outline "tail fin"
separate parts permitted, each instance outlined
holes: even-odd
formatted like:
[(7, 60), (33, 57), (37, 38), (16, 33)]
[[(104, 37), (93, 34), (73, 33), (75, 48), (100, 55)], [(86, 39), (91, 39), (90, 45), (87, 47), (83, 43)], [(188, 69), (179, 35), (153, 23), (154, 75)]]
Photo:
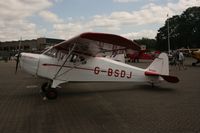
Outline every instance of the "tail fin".
[(160, 75), (169, 75), (169, 62), (168, 57), (166, 53), (161, 53), (150, 65), (146, 70), (146, 71), (156, 73)]
[(165, 80), (172, 83), (176, 83), (180, 81), (179, 80), (178, 78), (174, 76), (170, 76), (169, 73), (169, 61), (168, 57), (166, 53), (162, 53), (158, 56), (159, 57), (155, 59), (146, 70), (145, 73), (146, 76), (160, 76)]

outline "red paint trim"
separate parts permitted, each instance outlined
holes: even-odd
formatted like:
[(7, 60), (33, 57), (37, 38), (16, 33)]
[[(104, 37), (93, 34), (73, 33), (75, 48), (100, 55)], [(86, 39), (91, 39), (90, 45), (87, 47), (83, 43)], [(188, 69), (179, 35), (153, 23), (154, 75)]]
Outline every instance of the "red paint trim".
[(145, 71), (145, 75), (148, 76), (159, 76), (161, 75), (155, 72), (149, 71)]

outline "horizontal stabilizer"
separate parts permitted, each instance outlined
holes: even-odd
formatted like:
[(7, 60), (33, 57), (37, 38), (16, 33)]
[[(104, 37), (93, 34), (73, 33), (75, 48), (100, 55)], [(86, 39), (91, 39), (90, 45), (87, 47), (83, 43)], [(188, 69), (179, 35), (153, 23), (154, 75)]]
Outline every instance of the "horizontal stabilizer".
[(161, 77), (165, 80), (172, 83), (176, 83), (180, 81), (179, 80), (178, 78), (174, 76), (170, 76), (169, 73), (169, 61), (168, 57), (166, 53), (162, 53), (158, 56), (159, 57), (155, 59), (146, 70), (144, 74), (147, 76), (154, 77)]
[(168, 75), (160, 75), (163, 79), (169, 82), (174, 83), (178, 83), (179, 81), (179, 79), (177, 77)]
[(179, 79), (177, 77), (168, 75), (160, 75), (162, 78), (168, 82), (173, 83), (178, 83), (179, 81)]
[(168, 75), (162, 75), (154, 72), (148, 71), (146, 71), (145, 74), (147, 76), (160, 76), (165, 80), (172, 83), (178, 83), (179, 81), (179, 79), (177, 77)]

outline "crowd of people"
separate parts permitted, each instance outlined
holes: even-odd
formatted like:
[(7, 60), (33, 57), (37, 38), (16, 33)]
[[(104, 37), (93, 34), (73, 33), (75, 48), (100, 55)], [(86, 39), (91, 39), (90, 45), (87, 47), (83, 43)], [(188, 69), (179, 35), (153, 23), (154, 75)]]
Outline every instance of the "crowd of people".
[(172, 51), (170, 59), (170, 64), (176, 66), (178, 66), (179, 70), (183, 69), (187, 69), (186, 68), (184, 64), (185, 57), (184, 56), (183, 52), (182, 52), (178, 50), (174, 51)]

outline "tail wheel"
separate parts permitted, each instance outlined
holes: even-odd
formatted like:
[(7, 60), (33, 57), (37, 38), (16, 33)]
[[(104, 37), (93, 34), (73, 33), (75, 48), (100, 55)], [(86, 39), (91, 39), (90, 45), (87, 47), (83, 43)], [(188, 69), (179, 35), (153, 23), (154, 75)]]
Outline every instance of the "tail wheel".
[(52, 100), (57, 98), (57, 91), (55, 89), (51, 88), (47, 89), (49, 90), (46, 90), (45, 94), (48, 99)]

